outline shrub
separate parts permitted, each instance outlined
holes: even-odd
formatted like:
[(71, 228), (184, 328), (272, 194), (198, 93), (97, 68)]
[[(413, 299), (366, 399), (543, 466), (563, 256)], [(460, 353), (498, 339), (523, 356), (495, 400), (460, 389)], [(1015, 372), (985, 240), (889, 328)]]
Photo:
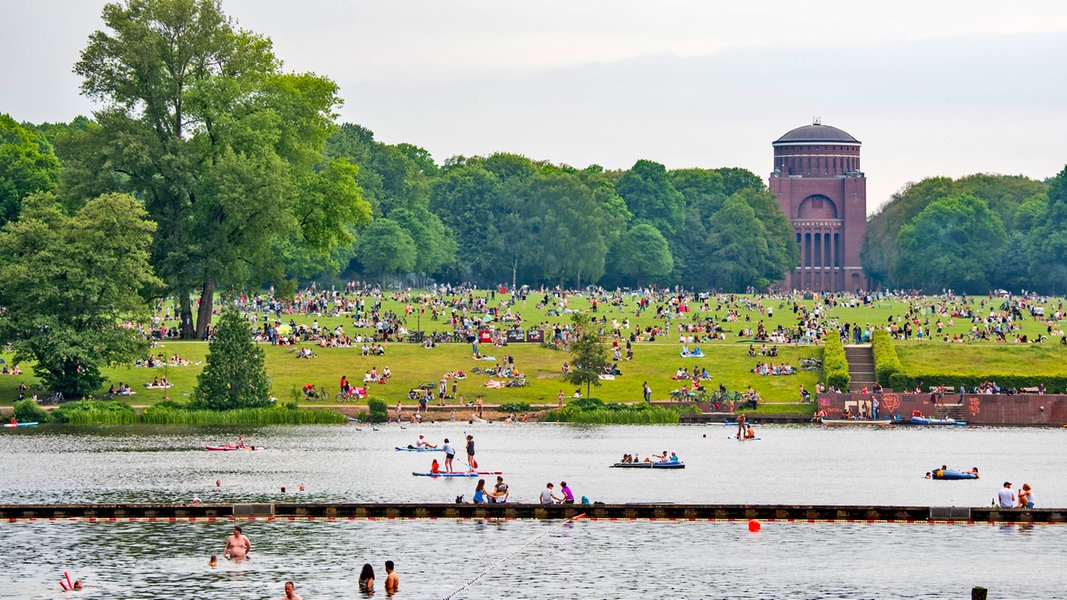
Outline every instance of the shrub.
[(585, 412), (604, 408), (605, 405), (603, 401), (597, 398), (588, 397), (590, 398), (581, 398), (570, 402), (567, 406), (576, 412)]
[(376, 398), (368, 399), (369, 419), (371, 423), (380, 423), (388, 421), (388, 409), (384, 401)]
[(530, 412), (531, 408), (530, 404), (525, 402), (508, 402), (500, 405), (499, 410), (502, 412), (512, 412), (516, 413), (523, 412)]
[(888, 332), (877, 328), (872, 334), (872, 348), (876, 379), (880, 383), (898, 391), (903, 390), (903, 387), (898, 387), (901, 383), (900, 379), (894, 380), (894, 375), (899, 374), (903, 375), (904, 369)]
[(140, 421), (132, 406), (124, 402), (110, 401), (81, 400), (65, 403), (53, 413), (56, 421), (74, 424), (134, 424)]
[(825, 376), (827, 385), (839, 390), (847, 390), (851, 380), (848, 369), (848, 363), (840, 337), (831, 335), (826, 341), (823, 358), (823, 372)]
[(31, 399), (27, 398), (17, 402), (14, 405), (14, 415), (17, 421), (22, 422), (33, 422), (46, 423), (51, 422), (52, 418), (51, 413), (40, 406)]

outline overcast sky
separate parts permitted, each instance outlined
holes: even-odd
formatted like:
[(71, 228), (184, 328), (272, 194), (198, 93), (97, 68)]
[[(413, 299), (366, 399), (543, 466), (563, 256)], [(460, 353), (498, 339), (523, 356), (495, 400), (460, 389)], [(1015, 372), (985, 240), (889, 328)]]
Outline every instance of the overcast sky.
[[(772, 141), (818, 116), (823, 123), (844, 129), (862, 142), (862, 167), (868, 177), (868, 212), (873, 212), (907, 183), (938, 175), (956, 177), (979, 172), (1025, 175), (1041, 179), (1058, 174), (1067, 161), (1067, 1), (1050, 0), (1010, 3), (981, 0), (868, 2), (813, 0), (808, 1), (718, 2), (707, 0), (544, 0), (537, 2), (438, 0), (223, 0), (223, 9), (243, 27), (270, 37), (288, 71), (312, 71), (338, 82), (344, 101), (340, 120), (363, 124), (385, 143), (409, 142), (428, 149), (439, 164), (449, 157), (506, 151), (581, 168), (594, 163), (610, 168), (627, 168), (642, 157), (677, 168), (741, 166), (765, 178), (772, 169)], [(100, 0), (0, 0), (0, 109), (19, 121), (65, 121), (94, 110), (71, 70), (92, 31), (102, 28)]]

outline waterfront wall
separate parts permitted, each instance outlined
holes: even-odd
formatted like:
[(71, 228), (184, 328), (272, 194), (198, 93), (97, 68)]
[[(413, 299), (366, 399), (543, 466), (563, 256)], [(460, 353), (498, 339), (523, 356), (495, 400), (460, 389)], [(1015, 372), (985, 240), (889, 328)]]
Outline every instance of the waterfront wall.
[(33, 520), (70, 520), (100, 522), (119, 521), (303, 520), (394, 519), (534, 519), (559, 520), (579, 518), (594, 520), (768, 521), (801, 522), (1006, 523), (1067, 524), (1067, 508), (1005, 509), (990, 507), (863, 506), (797, 505), (659, 504), (627, 504), (555, 505), (524, 504), (338, 503), (264, 503), (259, 504), (70, 504), (0, 505), (0, 520), (10, 522)]
[(878, 415), (908, 418), (917, 410), (926, 416), (949, 417), (979, 425), (1067, 426), (1067, 395), (1028, 394), (1010, 395), (999, 395), (946, 393), (942, 397), (929, 393), (921, 394), (888, 392), (879, 394), (824, 394), (817, 396), (818, 410), (825, 410), (828, 417), (841, 417), (847, 408), (856, 415), (865, 405), (869, 406), (873, 399), (878, 399), (879, 404)]

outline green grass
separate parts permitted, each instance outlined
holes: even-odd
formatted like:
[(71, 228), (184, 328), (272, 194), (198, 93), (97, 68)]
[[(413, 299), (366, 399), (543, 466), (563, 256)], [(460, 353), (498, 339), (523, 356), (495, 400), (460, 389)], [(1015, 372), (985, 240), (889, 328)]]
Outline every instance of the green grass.
[[(384, 357), (362, 357), (358, 348), (335, 349), (312, 347), (317, 357), (297, 360), (293, 347), (273, 347), (263, 344), (274, 396), (287, 403), (306, 382), (329, 390), (330, 399), (307, 402), (297, 393), (300, 406), (338, 407), (332, 398), (342, 374), (357, 383), (369, 369), (389, 367), (394, 375), (385, 385), (369, 384), (370, 395), (393, 407), (398, 400), (409, 406), (408, 389), (424, 383), (438, 383), (445, 371), (464, 370), (469, 378), (459, 381), (459, 393), (467, 403), (482, 395), (486, 404), (522, 403), (555, 407), (559, 390), (569, 399), (575, 388), (563, 382), (559, 369), (570, 353), (543, 348), (536, 344), (516, 344), (495, 348), (482, 345), (481, 352), (501, 361), (506, 353), (514, 356), (517, 369), (525, 373), (529, 386), (521, 388), (488, 389), (482, 386), (490, 378), (472, 373), (472, 368), (492, 366), (493, 362), (473, 360), (469, 344), (441, 344), (434, 348), (391, 342)], [(754, 327), (762, 319), (768, 327), (795, 325), (791, 301), (763, 300), (763, 307), (773, 307), (773, 317), (769, 317), (754, 303), (719, 306), (713, 299), (706, 311), (697, 303), (681, 322), (691, 322), (710, 316), (731, 332), (725, 341), (698, 342), (707, 356), (699, 359), (680, 358), (676, 319), (670, 320), (669, 335), (634, 343), (634, 361), (618, 361), (623, 375), (592, 389), (592, 395), (608, 402), (640, 402), (643, 381), (649, 381), (655, 400), (667, 400), (682, 383), (670, 379), (679, 367), (705, 367), (712, 376), (709, 391), (722, 383), (732, 390), (743, 390), (750, 385), (766, 399), (759, 412), (793, 412), (811, 409), (797, 404), (801, 384), (812, 390), (821, 373), (802, 371), (790, 376), (757, 376), (750, 372), (758, 359), (798, 366), (801, 356), (822, 357), (821, 345), (781, 346), (779, 357), (770, 359), (747, 357), (748, 340), (737, 335), (742, 327)], [(907, 371), (939, 368), (964, 369), (978, 373), (1059, 372), (1067, 352), (1055, 338), (1042, 344), (999, 344), (988, 342), (953, 344), (936, 341), (895, 342)], [(166, 357), (176, 353), (194, 365), (151, 369), (126, 365), (103, 370), (109, 384), (128, 383), (137, 393), (121, 399), (135, 406), (151, 406), (165, 399), (184, 400), (191, 394), (208, 348), (206, 343), (166, 341), (151, 350)], [(910, 304), (897, 301), (854, 307), (828, 307), (825, 318), (831, 321), (880, 325), (904, 316)], [(528, 302), (509, 305), (512, 296), (498, 295), (489, 304), (521, 315), (525, 324), (569, 323), (569, 316), (548, 316), (548, 308), (534, 308), (542, 294), (531, 294)], [(594, 316), (611, 318), (631, 320), (631, 328), (623, 334), (667, 324), (650, 309), (637, 317), (635, 299), (626, 295), (623, 310), (603, 304)], [(366, 333), (370, 330), (354, 330), (349, 316), (283, 315), (283, 320), (309, 324), (317, 319), (321, 327), (343, 326), (347, 334)], [(17, 382), (35, 383), (31, 365), (23, 364), (24, 376), (0, 375), (0, 404), (9, 406), (15, 401)], [(383, 299), (383, 309), (403, 314), (407, 295), (389, 293)], [(1022, 332), (1032, 338), (1045, 333), (1046, 324), (1025, 317)], [(958, 318), (950, 328), (944, 316), (945, 335), (966, 334), (972, 323)], [(165, 375), (175, 386), (167, 390), (147, 390), (142, 384)], [(428, 311), (420, 320), (423, 331), (446, 330), (446, 322), (430, 320)], [(588, 310), (587, 299), (571, 295), (568, 309)], [(723, 321), (729, 309), (738, 311), (740, 321)], [(415, 331), (417, 320), (414, 314), (407, 318), (407, 327)], [(1045, 305), (1047, 314), (1055, 312), (1058, 298)], [(820, 300), (798, 302), (811, 309)], [(0, 353), (11, 366), (11, 353)], [(912, 308), (921, 312), (923, 306), (917, 302)], [(455, 398), (446, 402), (456, 407)], [(930, 316), (931, 325), (939, 318)]]

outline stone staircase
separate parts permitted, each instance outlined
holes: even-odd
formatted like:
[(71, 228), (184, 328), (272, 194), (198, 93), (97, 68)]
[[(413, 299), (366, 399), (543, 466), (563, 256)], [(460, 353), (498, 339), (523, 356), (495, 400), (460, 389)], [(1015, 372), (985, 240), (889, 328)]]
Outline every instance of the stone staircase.
[(876, 382), (872, 347), (869, 343), (862, 345), (849, 345), (844, 348), (849, 367), (849, 374), (851, 379), (848, 392), (858, 392), (866, 385), (871, 390)]

